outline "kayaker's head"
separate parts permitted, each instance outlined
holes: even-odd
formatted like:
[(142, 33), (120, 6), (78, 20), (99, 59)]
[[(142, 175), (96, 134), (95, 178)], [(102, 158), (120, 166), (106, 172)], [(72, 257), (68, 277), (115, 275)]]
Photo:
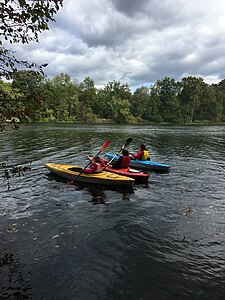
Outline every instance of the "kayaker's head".
[(93, 160), (95, 161), (93, 162), (100, 162), (100, 157), (99, 156), (95, 156)]
[(124, 149), (122, 151), (122, 155), (125, 156), (129, 156), (129, 154), (128, 150)]
[(140, 145), (140, 150), (145, 151), (143, 150), (147, 150), (145, 145), (143, 144)]

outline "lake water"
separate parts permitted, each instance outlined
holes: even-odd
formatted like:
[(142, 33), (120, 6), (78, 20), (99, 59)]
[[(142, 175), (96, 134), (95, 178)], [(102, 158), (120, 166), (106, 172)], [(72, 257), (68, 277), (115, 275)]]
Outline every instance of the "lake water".
[[(0, 176), (0, 299), (45, 299), (112, 300), (216, 299), (225, 299), (225, 126), (165, 126), (67, 125), (41, 125), (25, 126), (18, 131), (6, 131), (0, 134), (0, 156), (3, 163), (8, 155), (8, 164), (31, 165), (31, 170), (24, 173), (24, 176), (14, 176), (9, 179), (10, 188), (8, 191), (7, 180)], [(107, 152), (117, 152), (130, 136), (134, 140), (129, 147), (129, 151), (137, 151), (139, 144), (145, 143), (151, 152), (151, 160), (171, 165), (171, 172), (167, 174), (151, 173), (148, 185), (135, 185), (134, 191), (120, 190), (113, 190), (101, 187), (94, 187), (71, 185), (65, 188), (65, 182), (54, 179), (43, 165), (48, 162), (72, 164), (84, 166), (87, 164), (87, 155), (97, 153), (106, 139), (111, 140)]]

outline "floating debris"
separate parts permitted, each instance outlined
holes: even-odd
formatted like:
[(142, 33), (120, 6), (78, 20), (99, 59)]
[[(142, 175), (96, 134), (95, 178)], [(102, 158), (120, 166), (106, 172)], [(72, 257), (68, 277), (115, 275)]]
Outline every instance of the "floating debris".
[(195, 210), (190, 207), (186, 207), (188, 208), (184, 208), (182, 209), (182, 213), (184, 216), (191, 217), (198, 217), (198, 216)]

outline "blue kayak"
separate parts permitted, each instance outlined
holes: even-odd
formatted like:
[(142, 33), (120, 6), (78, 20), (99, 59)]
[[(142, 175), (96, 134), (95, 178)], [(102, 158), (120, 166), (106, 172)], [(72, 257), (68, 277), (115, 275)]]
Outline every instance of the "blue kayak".
[[(147, 160), (137, 160), (131, 159), (130, 166), (134, 168), (143, 169), (153, 171), (169, 172), (170, 170), (170, 166), (168, 166), (168, 165), (155, 162)], [(105, 156), (110, 160), (113, 158), (114, 161), (118, 160), (119, 156), (114, 154), (108, 153), (106, 153)]]

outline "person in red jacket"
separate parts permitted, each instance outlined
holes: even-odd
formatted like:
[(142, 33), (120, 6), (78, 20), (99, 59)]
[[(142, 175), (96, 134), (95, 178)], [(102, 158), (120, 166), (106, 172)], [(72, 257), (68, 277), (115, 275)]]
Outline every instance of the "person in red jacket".
[(83, 170), (83, 173), (93, 174), (94, 173), (101, 173), (103, 170), (105, 166), (104, 162), (101, 160), (99, 156), (92, 157), (90, 156), (87, 158), (91, 161), (91, 165), (90, 168), (86, 169)]
[(145, 145), (143, 144), (142, 143), (139, 147), (139, 150), (137, 154), (132, 154), (131, 152), (132, 159), (139, 160), (150, 160), (149, 155), (149, 153)]
[(122, 155), (119, 155), (119, 157), (117, 161), (116, 160), (115, 164), (112, 165), (112, 168), (126, 168), (128, 167), (130, 163), (130, 159), (129, 152), (125, 149), (122, 150)]

